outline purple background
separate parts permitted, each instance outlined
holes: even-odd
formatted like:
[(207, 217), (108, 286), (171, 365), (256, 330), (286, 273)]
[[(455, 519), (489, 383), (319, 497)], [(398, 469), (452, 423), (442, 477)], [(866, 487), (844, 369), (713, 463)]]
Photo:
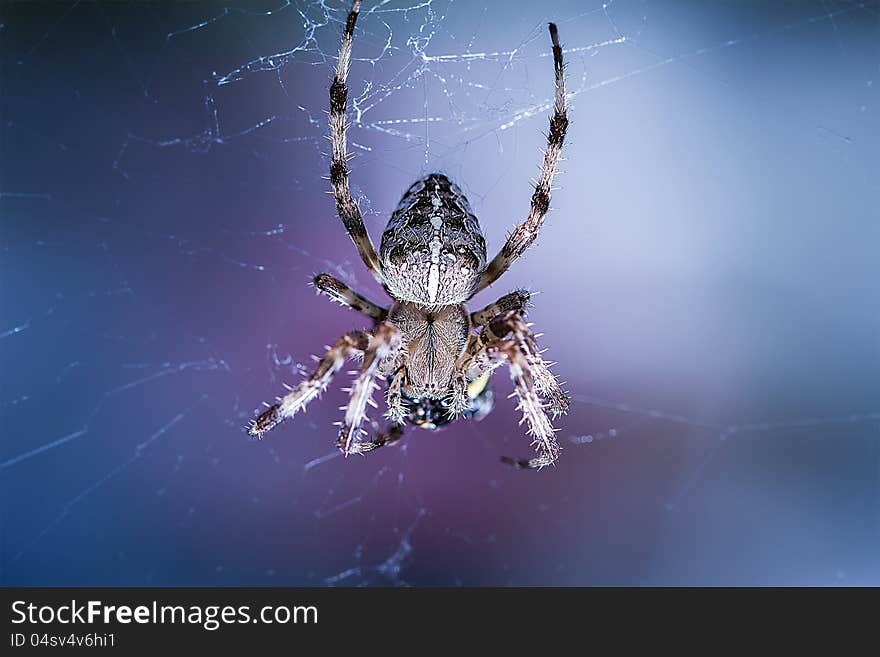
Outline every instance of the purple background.
[(652, 2), (455, 3), (365, 3), (355, 40), (352, 182), (375, 239), (406, 186), (430, 170), (444, 171), (460, 183), (480, 217), (492, 252), (526, 212), (553, 89), (546, 20), (556, 20), (567, 52), (573, 123), (551, 215), (537, 245), (478, 304), (522, 285), (541, 292), (530, 316), (575, 401), (558, 434), (565, 448), (558, 467), (537, 473), (515, 472), (498, 463), (499, 454), (529, 454), (503, 369), (493, 380), (500, 400), (490, 418), (436, 433), (413, 430), (402, 445), (361, 458), (331, 458), (345, 373), (322, 400), (257, 443), (240, 431), (262, 400), (272, 400), (325, 345), (365, 320), (316, 296), (306, 282), (312, 273), (328, 270), (376, 300), (386, 301), (345, 236), (326, 191), (326, 94), (345, 9), (277, 0), (222, 9), (216, 4), (4, 3), (2, 11), (2, 139), (0, 320), (0, 428), (2, 432), (2, 583), (34, 585), (880, 584), (880, 322), (877, 201), (880, 190), (880, 6), (875, 2), (706, 3)]

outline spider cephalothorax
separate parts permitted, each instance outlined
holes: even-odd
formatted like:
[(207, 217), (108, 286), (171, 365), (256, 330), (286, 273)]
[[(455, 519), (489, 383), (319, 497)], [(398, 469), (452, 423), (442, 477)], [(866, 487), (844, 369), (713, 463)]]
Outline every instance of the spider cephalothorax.
[[(496, 257), (487, 263), (486, 244), (479, 224), (460, 188), (438, 172), (420, 179), (407, 190), (385, 229), (377, 255), (357, 206), (349, 191), (345, 114), (352, 39), (361, 1), (356, 0), (348, 16), (330, 94), (331, 161), (330, 176), (338, 213), (361, 258), (394, 302), (388, 309), (378, 306), (328, 274), (320, 274), (312, 280), (319, 292), (370, 317), (375, 324), (370, 331), (352, 331), (342, 336), (320, 361), (313, 373), (250, 423), (249, 434), (258, 437), (301, 410), (328, 385), (347, 357), (363, 354), (363, 362), (354, 383), (337, 444), (342, 453), (363, 453), (399, 441), (406, 423), (434, 429), (458, 417), (479, 419), (491, 410), (493, 396), (487, 384), (493, 369), (506, 363), (537, 454), (533, 459), (502, 459), (520, 468), (540, 468), (555, 462), (560, 451), (550, 419), (567, 411), (569, 401), (537, 347), (535, 336), (523, 319), (529, 293), (519, 290), (506, 295), (481, 310), (470, 314), (464, 302), (497, 280), (535, 240), (549, 208), (550, 191), (568, 125), (562, 54), (555, 24), (550, 24), (556, 87), (555, 102), (542, 169), (533, 193), (530, 214), (512, 233)], [(362, 427), (377, 377), (387, 379), (386, 404), (390, 426), (367, 441)]]

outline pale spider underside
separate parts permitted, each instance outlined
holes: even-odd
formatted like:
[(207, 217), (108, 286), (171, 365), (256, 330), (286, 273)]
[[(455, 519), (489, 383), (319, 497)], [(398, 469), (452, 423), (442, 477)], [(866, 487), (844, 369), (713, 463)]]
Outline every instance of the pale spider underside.
[[(499, 253), (487, 264), (486, 244), (478, 221), (460, 188), (442, 174), (429, 174), (407, 190), (385, 229), (377, 255), (349, 187), (346, 130), (347, 77), (360, 0), (355, 1), (347, 19), (330, 93), (329, 119), (332, 148), (330, 178), (338, 214), (365, 264), (393, 301), (389, 309), (376, 305), (329, 274), (318, 274), (312, 282), (325, 295), (366, 315), (374, 321), (372, 330), (346, 332), (321, 358), (314, 372), (261, 414), (247, 427), (250, 435), (258, 437), (301, 410), (323, 392), (348, 357), (363, 355), (360, 370), (353, 384), (336, 446), (345, 454), (364, 453), (399, 441), (406, 423), (433, 429), (458, 417), (481, 419), (492, 408), (492, 393), (487, 384), (492, 370), (506, 363), (537, 455), (530, 459), (501, 458), (505, 462), (520, 468), (541, 468), (555, 462), (560, 452), (551, 419), (567, 411), (570, 401), (542, 356), (530, 327), (523, 318), (530, 294), (521, 290), (506, 295), (481, 310), (469, 314), (465, 302), (498, 279), (535, 240), (549, 208), (551, 188), (568, 125), (562, 53), (555, 24), (549, 23), (555, 74), (555, 101), (542, 168), (533, 192), (529, 215), (509, 236)], [(386, 404), (390, 426), (369, 440), (362, 425), (377, 379), (387, 379)]]

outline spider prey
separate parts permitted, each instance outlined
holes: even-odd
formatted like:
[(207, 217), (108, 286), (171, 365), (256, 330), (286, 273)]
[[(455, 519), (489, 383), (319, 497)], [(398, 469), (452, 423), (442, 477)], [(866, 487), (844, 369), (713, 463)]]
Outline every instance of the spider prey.
[[(347, 357), (362, 356), (362, 364), (350, 392), (336, 446), (345, 454), (364, 453), (398, 441), (407, 422), (433, 429), (458, 417), (483, 417), (492, 407), (492, 394), (487, 385), (489, 375), (499, 365), (506, 364), (537, 455), (530, 459), (501, 459), (519, 468), (541, 468), (555, 462), (560, 451), (550, 419), (567, 411), (569, 400), (541, 355), (534, 335), (522, 317), (530, 295), (524, 291), (511, 292), (478, 312), (469, 313), (464, 303), (499, 278), (535, 240), (549, 207), (551, 188), (568, 125), (562, 53), (555, 24), (549, 23), (555, 74), (555, 102), (543, 164), (532, 195), (529, 215), (509, 236), (499, 253), (487, 263), (486, 244), (479, 224), (460, 188), (442, 174), (431, 174), (409, 187), (384, 231), (377, 255), (349, 187), (346, 132), (347, 78), (360, 0), (356, 0), (347, 18), (330, 94), (329, 120), (332, 148), (330, 179), (338, 214), (364, 263), (394, 302), (387, 309), (375, 304), (326, 273), (312, 280), (317, 289), (332, 299), (357, 310), (373, 320), (373, 330), (346, 332), (321, 358), (314, 372), (261, 414), (247, 428), (257, 438), (306, 407), (309, 402), (324, 391)], [(362, 426), (377, 378), (387, 379), (386, 404), (390, 427), (369, 440)]]

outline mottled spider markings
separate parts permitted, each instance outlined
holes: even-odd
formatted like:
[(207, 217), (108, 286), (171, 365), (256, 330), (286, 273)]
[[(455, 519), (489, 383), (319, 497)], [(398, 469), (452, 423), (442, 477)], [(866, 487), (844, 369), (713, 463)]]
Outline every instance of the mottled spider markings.
[[(464, 303), (500, 277), (535, 240), (549, 208), (550, 192), (568, 125), (562, 52), (555, 24), (550, 25), (556, 89), (554, 108), (542, 168), (532, 197), (529, 215), (511, 234), (496, 257), (487, 265), (486, 243), (478, 221), (461, 189), (444, 175), (436, 172), (417, 181), (407, 190), (385, 228), (377, 255), (349, 186), (345, 113), (352, 40), (361, 1), (355, 1), (347, 19), (330, 94), (331, 165), (330, 177), (338, 214), (363, 261), (394, 302), (386, 310), (328, 274), (318, 274), (312, 284), (325, 295), (366, 315), (375, 322), (371, 331), (349, 331), (330, 348), (311, 375), (262, 413), (248, 427), (249, 434), (258, 437), (301, 410), (327, 387), (348, 356), (363, 355), (336, 444), (344, 454), (363, 453), (400, 441), (407, 423), (433, 430), (459, 417), (480, 419), (492, 409), (493, 395), (487, 381), (495, 368), (506, 364), (537, 455), (530, 459), (501, 458), (505, 462), (520, 468), (539, 469), (555, 462), (560, 452), (551, 419), (566, 412), (570, 401), (541, 355), (535, 336), (523, 318), (530, 295), (524, 291), (511, 292), (477, 312), (469, 313)], [(362, 426), (378, 378), (387, 380), (386, 402), (389, 427), (369, 441)]]
[(471, 294), (476, 277), (486, 262), (486, 244), (478, 221), (462, 191), (443, 174), (434, 173), (417, 182), (405, 193), (382, 235), (380, 257), (383, 270), (386, 274), (388, 293), (395, 299), (428, 305), (444, 305), (464, 302)]

